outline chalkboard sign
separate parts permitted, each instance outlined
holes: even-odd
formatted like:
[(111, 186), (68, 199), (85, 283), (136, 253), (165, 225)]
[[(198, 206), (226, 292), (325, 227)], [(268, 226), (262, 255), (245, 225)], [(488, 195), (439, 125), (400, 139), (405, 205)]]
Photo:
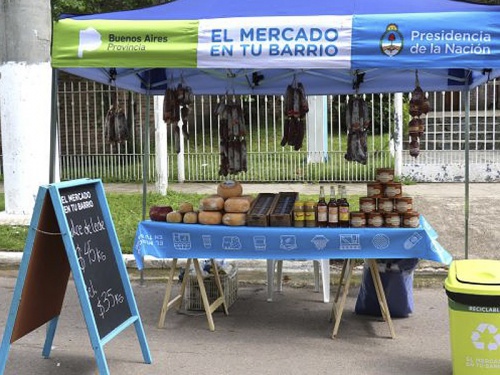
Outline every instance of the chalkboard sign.
[(87, 292), (100, 337), (104, 337), (115, 328), (128, 319), (131, 315), (129, 306), (113, 250), (108, 229), (105, 222), (101, 204), (94, 184), (71, 187), (59, 190), (60, 199), (69, 228), (79, 266), (83, 276)]
[(105, 357), (103, 346), (119, 333), (134, 324), (145, 363), (152, 362), (144, 331), (123, 259), (101, 180), (80, 179), (53, 184), (46, 186), (40, 186), (26, 242), (4, 334), (0, 348), (0, 375), (5, 371), (10, 344), (48, 322), (42, 356), (49, 357), (71, 270), (100, 375), (110, 374)]

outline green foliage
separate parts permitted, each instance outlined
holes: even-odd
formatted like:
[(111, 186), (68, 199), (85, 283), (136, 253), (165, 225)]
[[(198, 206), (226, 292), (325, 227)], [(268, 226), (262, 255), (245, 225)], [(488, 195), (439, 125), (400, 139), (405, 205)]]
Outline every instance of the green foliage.
[(52, 14), (55, 20), (62, 14), (88, 14), (127, 10), (151, 6), (169, 2), (172, 0), (51, 0)]
[[(133, 250), (133, 244), (138, 224), (142, 219), (142, 208), (143, 196), (139, 193), (107, 193), (106, 196), (115, 228), (122, 252), (127, 254), (131, 254)], [(198, 194), (188, 194), (180, 192), (168, 191), (166, 196), (158, 194), (150, 193), (146, 196), (146, 219), (149, 218), (149, 208), (153, 205), (169, 205), (178, 210), (180, 204), (184, 202), (189, 202), (197, 209), (200, 201), (206, 195)], [(28, 233), (28, 226), (20, 226), (0, 225), (0, 251), (23, 251)], [(351, 210), (355, 211), (359, 209), (359, 196), (352, 195), (348, 197), (351, 206)], [(313, 199), (315, 202), (318, 198), (318, 193), (313, 195), (301, 195), (301, 199), (308, 200)], [(5, 210), (5, 196), (2, 192), (0, 195), (0, 210)]]

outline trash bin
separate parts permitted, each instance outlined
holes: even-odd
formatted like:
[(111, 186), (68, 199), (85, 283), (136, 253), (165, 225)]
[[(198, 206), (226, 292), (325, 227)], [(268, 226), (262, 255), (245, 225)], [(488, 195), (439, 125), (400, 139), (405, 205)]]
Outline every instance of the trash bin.
[[(407, 259), (383, 259), (377, 260), (380, 276), (391, 317), (408, 317), (413, 311), (414, 306), (413, 291), (413, 281), (414, 271), (418, 263), (419, 259), (415, 258)], [(365, 262), (360, 289), (355, 306), (355, 313), (362, 315), (381, 316), (381, 311), (370, 270)]]
[(453, 261), (450, 266), (448, 275), (445, 281), (445, 287), (448, 298), (451, 350), (454, 375), (469, 375), (500, 374), (500, 260), (467, 259)]

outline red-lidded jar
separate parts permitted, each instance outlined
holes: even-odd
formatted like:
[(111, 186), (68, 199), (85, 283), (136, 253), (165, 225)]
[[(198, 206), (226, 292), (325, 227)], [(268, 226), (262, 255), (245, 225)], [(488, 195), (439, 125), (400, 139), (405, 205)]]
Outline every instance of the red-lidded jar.
[(378, 198), (383, 197), (383, 193), (384, 193), (382, 184), (378, 182), (375, 182), (371, 183), (367, 183), (367, 196), (373, 198)]
[(413, 201), (412, 197), (409, 197), (405, 196), (407, 197), (403, 197), (397, 198), (395, 200), (395, 211), (396, 211), (402, 214), (413, 211)]
[(377, 201), (377, 210), (383, 213), (387, 213), (395, 211), (394, 210), (394, 200), (391, 198), (378, 198)]
[(376, 210), (376, 199), (371, 197), (360, 197), (359, 199), (359, 203), (360, 211), (364, 212), (365, 213), (369, 213)]
[(367, 214), (367, 227), (370, 227), (379, 228), (384, 226), (384, 218), (382, 213), (377, 211), (374, 211)]
[(350, 215), (350, 227), (355, 228), (362, 228), (366, 226), (366, 220), (365, 213), (363, 212), (351, 212)]
[(394, 181), (394, 169), (392, 168), (377, 168), (376, 171), (376, 180), (384, 184)]
[(384, 195), (385, 197), (390, 198), (398, 198), (402, 197), (402, 184), (397, 182), (390, 182), (386, 184), (385, 183)]
[(413, 212), (408, 212), (403, 214), (403, 227), (410, 228), (418, 228), (420, 224), (420, 215), (418, 212), (412, 211)]
[(392, 228), (398, 228), (401, 226), (401, 222), (400, 215), (396, 212), (393, 212), (389, 213), (385, 213), (384, 216), (385, 227)]

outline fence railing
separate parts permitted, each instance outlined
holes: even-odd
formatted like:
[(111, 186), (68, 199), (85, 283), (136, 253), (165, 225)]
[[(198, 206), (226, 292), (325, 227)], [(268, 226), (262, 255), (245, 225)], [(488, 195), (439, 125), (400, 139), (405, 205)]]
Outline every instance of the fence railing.
[[(189, 115), (189, 139), (184, 140), (183, 164), (185, 181), (200, 182), (220, 181), (219, 119), (214, 113), (215, 107), (220, 100), (236, 100), (246, 114), (248, 171), (237, 175), (238, 180), (247, 182), (364, 181), (373, 180), (375, 168), (393, 166), (392, 137), (394, 130), (392, 100), (392, 94), (373, 94), (364, 97), (370, 104), (372, 120), (368, 137), (368, 163), (363, 165), (345, 160), (347, 134), (344, 118), (345, 104), (349, 97), (337, 95), (326, 97), (327, 133), (321, 142), (327, 150), (315, 151), (315, 131), (307, 131), (301, 150), (297, 151), (280, 145), (284, 123), (284, 104), (281, 96), (239, 96), (227, 98), (219, 96), (196, 96)], [(58, 106), (59, 110), (61, 178), (68, 179), (87, 177), (119, 182), (143, 180), (144, 155), (149, 154), (147, 176), (149, 181), (155, 181), (155, 156), (156, 148), (153, 98), (125, 91), (118, 91), (112, 87), (69, 77), (60, 81)], [(464, 112), (461, 93), (430, 92), (429, 96), (433, 110), (426, 117), (426, 131), (421, 144), (422, 154), (416, 159), (409, 156), (406, 143), (402, 164), (426, 163), (435, 165), (457, 161), (457, 153), (450, 152), (464, 150)], [(499, 85), (495, 81), (474, 90), (471, 95), (470, 137), (471, 141), (472, 163), (496, 162), (500, 143), (497, 124), (500, 120)], [(106, 141), (105, 132), (106, 113), (113, 102), (116, 91), (121, 106), (126, 110), (130, 136), (123, 144), (111, 144)], [(178, 157), (174, 144), (175, 136), (173, 126), (167, 129), (168, 181), (178, 181)], [(145, 150), (146, 120), (149, 120), (149, 151)], [(308, 128), (324, 125), (308, 122)], [(151, 110), (148, 115), (146, 109), (148, 99)], [(163, 122), (155, 126), (166, 126)]]

